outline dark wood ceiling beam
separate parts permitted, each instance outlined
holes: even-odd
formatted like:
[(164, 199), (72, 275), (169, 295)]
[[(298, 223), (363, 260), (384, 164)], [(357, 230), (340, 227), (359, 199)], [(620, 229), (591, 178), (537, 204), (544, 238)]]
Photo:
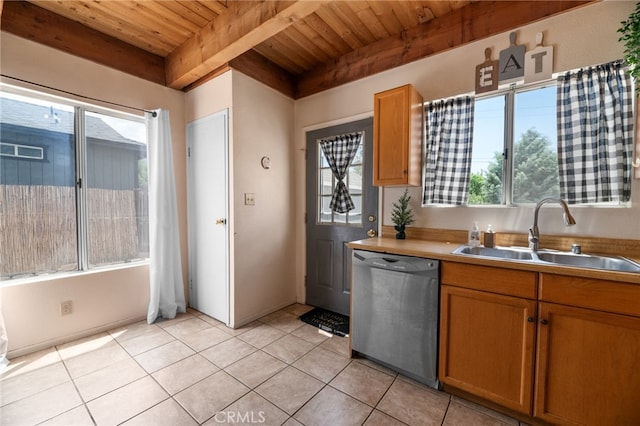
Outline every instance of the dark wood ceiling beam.
[[(331, 63), (316, 68), (298, 78), (295, 99), (314, 94), (326, 90), (439, 53), (470, 42), (481, 39), (590, 3), (590, 1), (539, 1), (533, 2), (511, 1), (501, 1), (487, 2), (472, 2), (467, 6), (403, 32), (401, 35), (383, 39), (344, 55)], [(482, 54), (479, 53), (478, 63), (482, 62)]]
[(169, 87), (180, 89), (197, 80), (287, 28), (294, 23), (314, 12), (327, 1), (257, 2), (229, 2), (227, 11), (216, 18), (167, 56), (165, 63), (166, 80)]
[(294, 78), (285, 70), (279, 67), (275, 64), (269, 61), (255, 51), (251, 50), (239, 56), (230, 61), (229, 65), (233, 68), (292, 98), (294, 98), (295, 93)]
[(0, 23), (0, 28), (4, 31), (66, 52), (159, 84), (165, 85), (164, 58), (153, 54), (104, 34), (71, 20), (24, 1), (10, 1), (4, 2)]
[(194, 89), (232, 69), (239, 71), (248, 76), (282, 93), (293, 99), (295, 93), (294, 78), (288, 72), (277, 65), (271, 62), (255, 51), (250, 50), (198, 80), (182, 89), (186, 92)]

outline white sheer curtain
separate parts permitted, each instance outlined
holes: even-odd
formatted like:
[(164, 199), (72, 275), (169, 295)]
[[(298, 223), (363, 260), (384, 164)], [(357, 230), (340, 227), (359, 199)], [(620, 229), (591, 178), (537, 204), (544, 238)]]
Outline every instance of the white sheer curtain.
[(8, 349), (8, 340), (4, 320), (2, 313), (2, 307), (1, 290), (0, 293), (0, 374), (9, 363), (6, 356)]
[(172, 151), (172, 143), (169, 111), (159, 109), (151, 113), (146, 113), (145, 118), (148, 138), (149, 178), (150, 278), (150, 301), (148, 309), (147, 321), (150, 325), (159, 317), (170, 319), (175, 317), (177, 313), (186, 311), (181, 261), (177, 208)]

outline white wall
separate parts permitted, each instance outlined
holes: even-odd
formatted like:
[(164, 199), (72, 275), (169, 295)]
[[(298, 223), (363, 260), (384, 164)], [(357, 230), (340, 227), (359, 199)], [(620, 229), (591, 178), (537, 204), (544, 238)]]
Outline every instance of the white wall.
[[(56, 276), (31, 282), (2, 282), (2, 308), (9, 339), (9, 358), (32, 351), (146, 317), (148, 298), (148, 264), (114, 270)], [(167, 88), (62, 52), (3, 32), (0, 39), (2, 73), (29, 81), (86, 96), (144, 109), (165, 108), (170, 110), (174, 151), (174, 158), (180, 227), (183, 270), (186, 279), (187, 258), (185, 129), (184, 118), (184, 93)], [(73, 300), (74, 313), (61, 318), (59, 304), (65, 300)], [(14, 84), (11, 80), (2, 78), (3, 83)]]
[[(231, 252), (230, 261), (231, 303), (230, 316), (232, 326), (238, 326), (251, 321), (284, 306), (295, 302), (294, 270), (291, 266), (295, 257), (292, 243), (294, 239), (293, 216), (293, 165), (292, 156), (293, 100), (236, 71), (229, 71), (186, 94), (186, 123), (228, 108), (230, 112), (230, 217), (229, 224)], [(264, 171), (259, 162), (264, 155), (271, 158), (272, 168)], [(244, 205), (244, 193), (255, 193), (255, 206)]]
[[(491, 46), (495, 60), (499, 51), (509, 46), (508, 32), (435, 55), (391, 70), (296, 101), (295, 138), (296, 153), (305, 146), (305, 131), (372, 115), (374, 93), (409, 83), (413, 84), (427, 101), (473, 92), (475, 66), (484, 62), (484, 49)], [(543, 31), (545, 45), (554, 45), (554, 73), (622, 58), (623, 47), (618, 41), (619, 35), (616, 30), (635, 8), (635, 2), (604, 1), (525, 26), (517, 30), (519, 44), (525, 44), (528, 50), (535, 47), (535, 34)], [(545, 209), (540, 215), (541, 233), (557, 234), (568, 233), (578, 235), (640, 239), (640, 181), (633, 182), (633, 207), (612, 209), (578, 207), (572, 209), (578, 225), (565, 229), (556, 208)], [(453, 229), (467, 229), (475, 219), (483, 226), (492, 223), (496, 231), (510, 231), (526, 233), (531, 224), (533, 215), (532, 207), (420, 208), (421, 188), (411, 188), (412, 206), (418, 218), (414, 226)], [(295, 156), (296, 195), (295, 202), (296, 219), (296, 279), (298, 299), (304, 301), (305, 243), (305, 229), (303, 221), (305, 206), (305, 167), (304, 156)], [(382, 189), (383, 208), (382, 215), (384, 225), (390, 225), (391, 204), (400, 196), (405, 188)]]
[[(234, 159), (234, 184), (235, 226), (234, 230), (235, 248), (235, 299), (234, 304), (236, 325), (243, 324), (296, 301), (293, 264), (295, 257), (294, 249), (293, 204), (293, 133), (294, 101), (266, 86), (238, 72), (234, 72), (233, 82), (234, 114)], [(244, 193), (255, 193), (255, 206), (244, 205)], [(265, 171), (259, 162), (264, 155), (271, 159), (271, 168)]]

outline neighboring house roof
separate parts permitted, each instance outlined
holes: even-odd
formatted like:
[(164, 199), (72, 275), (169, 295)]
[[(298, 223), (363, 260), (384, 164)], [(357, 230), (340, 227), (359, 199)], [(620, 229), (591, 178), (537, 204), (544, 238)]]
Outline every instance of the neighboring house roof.
[[(68, 134), (74, 134), (74, 121), (72, 112), (30, 103), (18, 101), (17, 100), (0, 97), (0, 123), (38, 129), (46, 131)], [(86, 115), (85, 132), (87, 138), (99, 139), (107, 141), (140, 146), (145, 144), (125, 137), (101, 119), (90, 115)]]

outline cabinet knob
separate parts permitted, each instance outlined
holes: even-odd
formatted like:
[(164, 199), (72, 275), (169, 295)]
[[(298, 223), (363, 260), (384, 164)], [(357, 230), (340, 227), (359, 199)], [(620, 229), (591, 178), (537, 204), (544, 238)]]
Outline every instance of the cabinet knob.
[(547, 319), (542, 319), (541, 322), (542, 325), (547, 325), (549, 323)]
[(531, 323), (532, 322), (534, 322), (534, 318), (530, 316), (527, 318), (527, 321)]

